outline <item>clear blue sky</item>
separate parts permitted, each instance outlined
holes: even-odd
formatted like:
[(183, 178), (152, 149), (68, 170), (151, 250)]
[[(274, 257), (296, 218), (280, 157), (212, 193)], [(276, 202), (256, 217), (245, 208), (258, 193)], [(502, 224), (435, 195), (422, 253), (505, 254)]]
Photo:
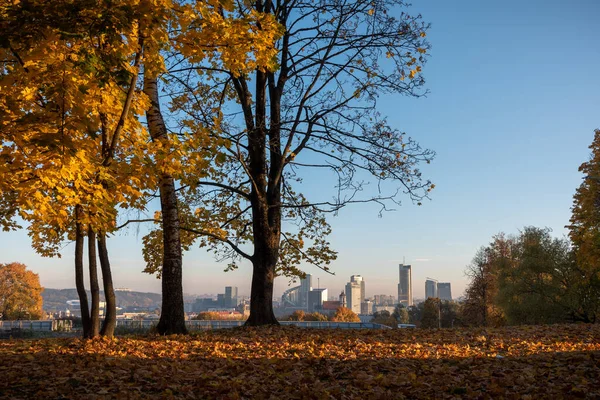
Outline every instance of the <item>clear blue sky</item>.
[[(431, 94), (422, 99), (388, 98), (380, 100), (381, 110), (398, 129), (405, 131), (423, 145), (438, 152), (435, 161), (422, 172), (436, 184), (432, 199), (419, 208), (407, 201), (396, 211), (377, 218), (378, 207), (358, 206), (346, 209), (330, 220), (334, 230), (331, 242), (340, 255), (331, 267), (337, 276), (327, 276), (311, 266), (305, 269), (331, 294), (339, 294), (351, 274), (361, 274), (365, 278), (367, 295), (397, 293), (398, 265), (404, 259), (413, 266), (414, 297), (423, 297), (425, 277), (452, 282), (453, 295), (460, 295), (466, 284), (463, 271), (479, 247), (486, 244), (497, 232), (515, 233), (526, 225), (550, 227), (558, 237), (566, 233), (573, 193), (582, 180), (577, 168), (588, 156), (594, 128), (600, 128), (600, 33), (598, 26), (600, 2), (592, 0), (480, 1), (414, 0), (412, 9), (433, 24), (428, 36), (433, 46), (430, 60), (423, 70)], [(74, 287), (72, 245), (66, 248), (62, 259), (43, 259), (32, 252), (26, 232), (0, 233), (0, 262), (21, 261), (39, 274), (43, 286), (54, 288)], [(185, 256), (184, 289), (187, 293), (219, 293), (227, 285), (238, 285), (241, 294), (249, 294), (251, 270), (247, 265), (232, 273), (223, 273), (224, 265), (217, 263), (202, 250), (195, 250)], [(139, 236), (134, 228), (108, 241), (116, 286), (145, 291), (160, 292), (160, 281), (142, 273), (141, 238), (147, 229), (141, 227)], [(276, 293), (281, 293), (289, 284), (284, 278), (276, 282)]]

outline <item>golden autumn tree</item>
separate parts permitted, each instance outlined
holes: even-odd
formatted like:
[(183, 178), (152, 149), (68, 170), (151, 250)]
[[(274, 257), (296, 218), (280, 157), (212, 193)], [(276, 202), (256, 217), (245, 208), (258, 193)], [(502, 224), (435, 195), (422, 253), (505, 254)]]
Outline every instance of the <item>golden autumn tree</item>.
[[(434, 155), (389, 123), (377, 110), (377, 97), (384, 93), (419, 97), (425, 93), (422, 71), (430, 47), (425, 37), (429, 25), (403, 11), (407, 4), (398, 0), (323, 1), (319, 2), (261, 0), (236, 3), (235, 14), (242, 16), (258, 13), (272, 16), (286, 31), (276, 43), (278, 68), (274, 70), (257, 69), (241, 74), (223, 65), (212, 62), (180, 67), (189, 77), (180, 86), (184, 94), (175, 98), (174, 104), (181, 117), (181, 126), (203, 129), (211, 125), (219, 139), (224, 141), (218, 158), (208, 170), (209, 174), (181, 190), (187, 209), (183, 230), (198, 236), (200, 245), (210, 248), (221, 259), (230, 258), (233, 269), (241, 258), (252, 263), (251, 310), (247, 325), (277, 324), (272, 305), (274, 279), (280, 275), (293, 276), (303, 275), (301, 264), (312, 264), (325, 271), (336, 256), (327, 239), (330, 229), (325, 216), (351, 204), (376, 203), (384, 210), (399, 203), (403, 195), (418, 204), (433, 188), (431, 182), (422, 178), (418, 165), (430, 162)], [(332, 182), (333, 190), (320, 191), (321, 197), (308, 198), (301, 193), (303, 179), (317, 177)], [(207, 82), (201, 78), (208, 74), (212, 78)], [(194, 70), (203, 74), (194, 79)], [(147, 242), (154, 242), (156, 237), (148, 237)]]
[(28, 270), (25, 265), (17, 262), (0, 264), (0, 315), (2, 320), (10, 320), (27, 319), (36, 320), (41, 319), (43, 314), (42, 305), (42, 298), (41, 294), (43, 289), (40, 285), (39, 276), (33, 272)]
[[(81, 301), (85, 336), (96, 335), (98, 292), (95, 261), (98, 250), (108, 310), (101, 333), (110, 336), (115, 325), (115, 301), (105, 236), (115, 230), (118, 208), (144, 208), (146, 203), (145, 189), (160, 189), (164, 242), (160, 248), (163, 285), (163, 312), (158, 326), (161, 333), (185, 333), (182, 296), (181, 259), (175, 181), (193, 170), (194, 176), (201, 176), (206, 163), (208, 134), (169, 136), (160, 112), (156, 78), (164, 69), (160, 51), (171, 48), (190, 61), (221, 62), (229, 68), (238, 70), (272, 67), (275, 53), (272, 42), (282, 32), (272, 18), (252, 13), (241, 19), (227, 14), (234, 6), (228, 1), (173, 2), (165, 0), (95, 2), (82, 0), (49, 2), (38, 1), (6, 2), (1, 9), (4, 34), (0, 41), (5, 57), (2, 98), (9, 111), (0, 122), (7, 133), (2, 138), (2, 156), (6, 162), (8, 180), (1, 187), (0, 198), (10, 205), (0, 218), (6, 228), (15, 228), (13, 217), (17, 212), (27, 222), (34, 248), (43, 255), (56, 256), (65, 237), (75, 240), (76, 283)], [(92, 296), (92, 315), (88, 318), (87, 301), (83, 279), (83, 239), (87, 234)], [(136, 86), (142, 63), (144, 67), (144, 93)], [(168, 25), (178, 28), (176, 36), (170, 43), (166, 33)], [(145, 128), (137, 118), (146, 111), (150, 141)]]
[(352, 311), (351, 309), (344, 307), (339, 307), (336, 311), (334, 315), (332, 316), (331, 321), (338, 322), (360, 322), (360, 319), (357, 314)]
[(0, 119), (4, 181), (0, 185), (0, 196), (15, 205), (12, 215), (5, 218), (5, 227), (14, 228), (8, 224), (17, 211), (28, 227), (34, 248), (44, 256), (58, 255), (59, 245), (66, 236), (76, 241), (76, 282), (81, 301), (84, 320), (85, 335), (96, 335), (88, 321), (87, 300), (83, 283), (83, 237), (88, 234), (93, 303), (92, 308), (97, 314), (98, 292), (94, 269), (96, 251), (94, 242), (97, 238), (108, 313), (101, 333), (112, 336), (116, 315), (113, 290), (105, 236), (116, 228), (117, 206), (143, 208), (146, 202), (143, 189), (153, 185), (153, 174), (144, 174), (147, 136), (137, 117), (147, 109), (146, 98), (136, 88), (144, 41), (152, 43), (154, 37), (146, 30), (157, 16), (154, 2), (99, 4), (92, 2), (58, 2), (20, 2), (4, 5), (1, 10), (3, 33), (0, 41), (4, 59), (0, 83), (3, 92), (0, 100), (5, 111)]

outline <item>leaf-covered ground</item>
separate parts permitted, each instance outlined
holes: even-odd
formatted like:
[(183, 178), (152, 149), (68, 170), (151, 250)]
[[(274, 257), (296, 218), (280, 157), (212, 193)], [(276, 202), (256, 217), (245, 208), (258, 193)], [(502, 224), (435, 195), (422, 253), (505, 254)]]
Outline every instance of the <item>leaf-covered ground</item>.
[(600, 398), (600, 325), (560, 325), (500, 329), (430, 330), (311, 330), (292, 327), (224, 330), (185, 336), (157, 337), (130, 337), (107, 340), (86, 341), (78, 339), (10, 340), (0, 341), (0, 398), (43, 398), (54, 399), (77, 398), (218, 398), (229, 399), (252, 398), (342, 399), (445, 398), (492, 398), (523, 399)]

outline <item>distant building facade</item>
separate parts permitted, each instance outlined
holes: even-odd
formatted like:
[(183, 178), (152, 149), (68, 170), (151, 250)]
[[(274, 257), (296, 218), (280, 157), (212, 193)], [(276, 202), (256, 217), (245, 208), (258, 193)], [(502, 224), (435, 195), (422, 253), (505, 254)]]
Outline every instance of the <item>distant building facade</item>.
[(387, 295), (382, 294), (378, 295), (374, 295), (374, 301), (373, 301), (375, 305), (390, 306), (394, 306), (396, 303), (396, 298), (392, 295)]
[(81, 313), (80, 300), (69, 300), (65, 303), (67, 304), (66, 309), (66, 315), (69, 316), (77, 317), (81, 317)]
[(312, 288), (312, 274), (306, 274), (306, 277), (300, 281), (299, 304), (300, 307), (308, 308), (309, 302), (309, 295)]
[(236, 287), (225, 287), (224, 302), (224, 307), (227, 308), (236, 308), (238, 304), (238, 288)]
[(282, 305), (285, 309), (290, 310), (308, 310), (309, 304), (309, 295), (312, 288), (312, 276), (308, 273), (305, 278), (300, 280), (300, 285), (286, 290), (283, 294), (281, 300)]
[(351, 282), (355, 282), (359, 284), (360, 284), (360, 303), (364, 302), (365, 298), (365, 282), (362, 276), (360, 275), (352, 275), (350, 281)]
[(197, 298), (192, 307), (192, 312), (197, 313), (207, 311), (210, 309), (214, 309), (219, 307), (218, 302), (219, 301), (212, 299), (214, 298)]
[(438, 296), (438, 292), (437, 288), (438, 283), (436, 280), (429, 278), (425, 281), (425, 297), (426, 299), (431, 298), (437, 298)]
[[(81, 307), (80, 300), (67, 300), (66, 304), (65, 316), (77, 317), (81, 317)], [(99, 304), (99, 316), (104, 318), (106, 306), (106, 301), (99, 301), (98, 306)], [(88, 310), (92, 309), (91, 308), (91, 298), (88, 299)]]
[(338, 308), (342, 307), (341, 303), (338, 301), (324, 301), (322, 305), (322, 309), (319, 312), (326, 314), (334, 314), (337, 310)]
[(313, 312), (322, 310), (323, 306), (323, 303), (327, 301), (327, 291), (326, 287), (321, 289), (314, 289), (309, 292), (308, 301), (308, 311)]
[(360, 314), (363, 315), (372, 315), (373, 313), (373, 302), (370, 300), (363, 300), (365, 301), (361, 302), (361, 310)]
[(439, 282), (437, 285), (437, 291), (438, 297), (442, 300), (452, 301), (451, 287), (451, 283), (449, 282)]
[(412, 269), (411, 265), (400, 264), (399, 267), (398, 299), (398, 303), (408, 307), (413, 305), (412, 282)]
[(394, 312), (395, 308), (394, 306), (390, 306), (374, 305), (373, 308), (373, 313), (384, 311), (388, 311), (391, 315)]
[(354, 313), (359, 314), (361, 313), (361, 284), (357, 281), (351, 281), (346, 284), (345, 292), (347, 308), (353, 311)]

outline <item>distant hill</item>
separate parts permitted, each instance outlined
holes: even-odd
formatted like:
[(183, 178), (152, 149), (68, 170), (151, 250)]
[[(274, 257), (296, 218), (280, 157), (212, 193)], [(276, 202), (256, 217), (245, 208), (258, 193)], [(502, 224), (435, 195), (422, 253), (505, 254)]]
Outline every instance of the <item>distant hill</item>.
[[(162, 298), (160, 293), (149, 293), (129, 291), (124, 291), (116, 290), (117, 307), (160, 307)], [(44, 311), (56, 311), (65, 309), (67, 300), (75, 300), (79, 299), (76, 289), (53, 289), (45, 288), (42, 293), (43, 301), (43, 307)], [(101, 301), (104, 301), (104, 295), (102, 291), (100, 293)], [(87, 291), (89, 299), (91, 293)]]

